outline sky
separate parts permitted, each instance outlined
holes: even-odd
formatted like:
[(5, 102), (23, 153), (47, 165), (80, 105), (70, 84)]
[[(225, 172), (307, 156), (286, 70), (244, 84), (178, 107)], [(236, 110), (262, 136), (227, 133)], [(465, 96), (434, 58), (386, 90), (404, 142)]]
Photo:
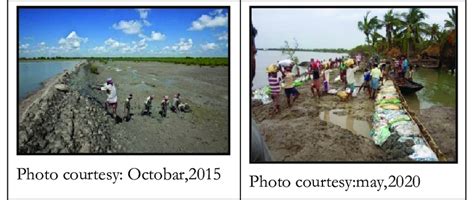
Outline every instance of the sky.
[(217, 57), (226, 57), (228, 53), (228, 9), (182, 8), (94, 8), (56, 8), (52, 9), (42, 8), (20, 8), (19, 13), (19, 49), (20, 57), (59, 56), (149, 56), (164, 57), (168, 56)]
[[(272, 48), (282, 47), (285, 40), (289, 41), (291, 45), (294, 45), (293, 38), (296, 38), (301, 48), (343, 48), (350, 49), (358, 45), (366, 43), (364, 33), (359, 30), (357, 25), (358, 21), (362, 21), (367, 11), (371, 11), (369, 16), (378, 16), (379, 20), (383, 19), (383, 15), (390, 9), (380, 8), (369, 9), (361, 8), (348, 9), (342, 8), (306, 8), (302, 9), (296, 8), (273, 9), (265, 8), (252, 8), (252, 22), (258, 33), (255, 42), (258, 48)], [(429, 24), (438, 23), (442, 28), (444, 25), (444, 20), (449, 18), (447, 13), (452, 9), (438, 8), (432, 9), (422, 9), (429, 17), (424, 21)], [(394, 9), (394, 13), (398, 12), (401, 13), (409, 10), (401, 8), (399, 9)], [(385, 36), (385, 29), (378, 31)]]

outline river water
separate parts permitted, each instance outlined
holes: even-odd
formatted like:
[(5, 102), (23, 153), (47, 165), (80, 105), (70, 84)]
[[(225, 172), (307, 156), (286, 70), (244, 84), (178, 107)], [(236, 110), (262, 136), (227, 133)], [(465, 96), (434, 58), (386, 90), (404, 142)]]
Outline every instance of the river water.
[(457, 88), (456, 83), (456, 76), (452, 74), (448, 73), (446, 69), (435, 69), (421, 68), (421, 67), (416, 69), (413, 80), (418, 83), (422, 84), (424, 87), (423, 89), (413, 94), (409, 95), (404, 95), (411, 110), (418, 113), (420, 109), (425, 109), (429, 108), (433, 106), (439, 106), (456, 107), (456, 92)]
[(19, 100), (23, 100), (27, 95), (41, 88), (43, 82), (61, 73), (65, 70), (72, 70), (76, 64), (82, 61), (80, 60), (73, 60), (69, 61), (19, 61), (19, 78), (19, 86), (18, 84), (19, 92)]
[[(259, 50), (256, 56), (256, 72), (255, 77), (253, 81), (253, 89), (261, 88), (268, 84), (268, 78), (265, 68), (271, 64), (276, 64), (280, 60), (287, 59), (288, 57), (287, 55), (283, 55), (280, 51), (267, 51)], [(302, 51), (297, 51), (295, 55), (299, 58), (299, 62), (308, 61), (312, 58), (321, 60), (326, 59), (333, 59), (337, 57), (347, 56), (347, 54), (333, 53), (312, 52)]]

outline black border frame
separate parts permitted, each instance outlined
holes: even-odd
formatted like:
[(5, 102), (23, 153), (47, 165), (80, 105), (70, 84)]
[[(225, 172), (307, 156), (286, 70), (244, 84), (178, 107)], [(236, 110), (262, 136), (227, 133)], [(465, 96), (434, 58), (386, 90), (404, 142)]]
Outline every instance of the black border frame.
[[(261, 162), (263, 161), (251, 162), (251, 146), (249, 144), (249, 164), (457, 164), (459, 160), (458, 135), (458, 128), (459, 124), (458, 117), (458, 91), (458, 70), (456, 70), (456, 140), (456, 161), (438, 162), (440, 161), (419, 162), (411, 161), (413, 162), (405, 161), (396, 162), (390, 161), (386, 162), (378, 161), (269, 161)], [(309, 6), (249, 6), (249, 24), (251, 24), (252, 18), (252, 9), (392, 9), (422, 8), (425, 9), (456, 9), (456, 27), (458, 27), (458, 13), (459, 7), (458, 5), (448, 6), (382, 6), (313, 6), (307, 5)], [(251, 144), (251, 136), (252, 126), (251, 127), (252, 114), (251, 97), (249, 100), (249, 143)], [(458, 41), (459, 34), (457, 30), (456, 35), (457, 38), (456, 43), (456, 53), (457, 57), (456, 61), (457, 69), (459, 68), (459, 59), (458, 52), (459, 48)], [(466, 154), (467, 152), (467, 123), (466, 126), (466, 130), (465, 134), (466, 140)], [(467, 56), (464, 66), (466, 71), (467, 69)], [(250, 83), (249, 91), (251, 94), (252, 88)], [(466, 96), (465, 106), (467, 107), (467, 94)], [(466, 113), (466, 124), (467, 122), (467, 111)], [(249, 46), (251, 42), (249, 37)], [(466, 80), (466, 89), (467, 87), (467, 79)], [(466, 55), (467, 53), (467, 47), (466, 49)], [(249, 61), (249, 67), (250, 65), (250, 59)], [(467, 71), (465, 77), (467, 77)]]
[[(16, 26), (16, 46), (17, 44), (16, 53), (17, 53), (16, 60), (17, 74), (16, 72), (17, 79), (16, 83), (17, 87), (16, 95), (17, 99), (16, 115), (17, 139), (16, 141), (17, 145), (16, 152), (17, 156), (34, 156), (45, 155), (50, 156), (69, 155), (67, 156), (76, 155), (110, 156), (115, 155), (133, 155), (137, 156), (152, 155), (162, 155), (166, 156), (177, 155), (211, 156), (216, 155), (222, 155), (231, 156), (231, 125), (230, 127), (231, 118), (231, 77), (230, 71), (231, 65), (231, 51), (230, 53), (231, 46), (230, 42), (231, 36), (231, 8), (229, 5), (221, 6), (144, 6), (134, 5), (132, 6), (16, 6), (16, 19), (17, 17)], [(227, 53), (227, 59), (229, 64), (228, 69), (228, 97), (229, 95), (228, 104), (228, 133), (227, 152), (217, 153), (205, 152), (179, 153), (175, 152), (145, 153), (59, 153), (55, 154), (51, 153), (39, 153), (25, 154), (19, 153), (19, 133), (18, 131), (20, 122), (19, 121), (19, 60), (20, 56), (19, 55), (19, 25), (20, 21), (19, 17), (20, 13), (20, 9), (136, 9), (139, 8), (164, 9), (181, 9), (185, 10), (190, 9), (226, 9), (228, 14), (228, 23), (227, 28), (228, 38), (227, 42), (228, 46)]]

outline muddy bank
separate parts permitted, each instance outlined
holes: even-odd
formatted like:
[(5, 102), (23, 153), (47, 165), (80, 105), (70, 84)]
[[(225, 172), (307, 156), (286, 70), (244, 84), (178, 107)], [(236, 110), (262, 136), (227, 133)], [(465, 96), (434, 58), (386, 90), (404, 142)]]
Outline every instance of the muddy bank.
[(455, 108), (449, 107), (437, 107), (439, 106), (420, 110), (419, 118), (424, 125), (428, 130), (433, 138), (436, 142), (440, 149), (446, 156), (448, 161), (456, 161), (457, 154), (456, 145), (456, 125), (457, 127), (456, 118), (456, 112)]
[[(97, 67), (99, 74), (92, 74), (88, 66), (82, 67), (73, 73), (46, 84), (44, 88), (30, 98), (31, 106), (25, 106), (28, 101), (20, 107), (20, 112), (27, 116), (20, 120), (20, 151), (26, 153), (76, 153), (204, 153), (228, 153), (229, 132), (228, 93), (228, 67), (206, 67), (179, 65), (153, 62), (128, 62), (122, 61), (104, 63), (92, 61), (91, 65)], [(133, 93), (131, 104), (132, 117), (130, 121), (116, 121), (106, 113), (103, 104), (106, 98), (106, 93), (92, 89), (94, 85), (103, 84), (108, 77), (112, 77), (117, 88), (118, 102), (117, 113), (119, 117), (124, 117), (124, 102), (129, 93)], [(161, 98), (165, 95), (172, 97), (179, 91), (182, 95), (182, 101), (190, 105), (192, 112), (178, 114), (168, 111), (168, 116), (164, 118), (159, 115)], [(150, 95), (155, 95), (150, 116), (141, 116), (145, 99)], [(64, 84), (69, 89), (65, 92), (58, 90), (53, 87), (59, 83)]]
[(70, 90), (71, 80), (78, 76), (78, 71), (87, 64), (77, 66), (75, 71), (71, 72), (66, 72), (47, 81), (43, 88), (20, 103), (18, 139), (19, 147), (19, 153), (23, 153), (27, 154), (34, 153), (102, 153), (111, 152), (115, 149), (111, 144), (111, 139), (107, 131), (113, 123), (103, 110), (100, 105), (80, 95), (78, 91)]
[[(271, 104), (264, 105), (254, 101), (252, 104), (252, 115), (256, 122), (270, 150), (274, 160), (279, 161), (384, 161), (390, 159), (381, 148), (374, 144), (373, 140), (368, 137), (368, 133), (358, 133), (355, 127), (365, 123), (369, 126), (374, 109), (373, 101), (369, 100), (368, 95), (362, 92), (358, 95), (348, 102), (341, 102), (337, 96), (333, 95), (325, 95), (320, 98), (311, 96), (310, 85), (308, 81), (306, 84), (297, 88), (301, 94), (299, 98), (291, 108), (286, 107), (286, 99), (283, 93), (280, 98), (282, 110), (279, 114), (273, 115), (270, 114)], [(330, 87), (335, 88), (340, 87), (340, 83), (332, 83)], [(335, 115), (340, 116), (343, 121), (335, 117), (330, 116)]]

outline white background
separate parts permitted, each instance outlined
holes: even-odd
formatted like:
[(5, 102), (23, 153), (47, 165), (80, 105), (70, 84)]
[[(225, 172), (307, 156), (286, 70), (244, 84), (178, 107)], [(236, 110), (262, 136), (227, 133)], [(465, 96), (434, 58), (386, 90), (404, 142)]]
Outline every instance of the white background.
[[(385, 1), (372, 1), (368, 2), (356, 1), (330, 1), (325, 1), (316, 3), (309, 1), (302, 2), (298, 1), (254, 1), (244, 0), (241, 5), (242, 13), (241, 19), (242, 23), (242, 86), (243, 90), (249, 87), (249, 36), (249, 6), (296, 6), (313, 5), (346, 6), (354, 5), (361, 6), (392, 6), (396, 5), (405, 6), (444, 5), (448, 6), (458, 5), (458, 34), (459, 53), (458, 82), (458, 148), (459, 164), (249, 164), (249, 149), (247, 145), (242, 146), (242, 198), (246, 199), (263, 197), (270, 198), (307, 198), (311, 197), (326, 198), (372, 198), (376, 199), (389, 198), (464, 198), (465, 191), (464, 187), (465, 169), (465, 110), (465, 58), (465, 9), (463, 1), (451, 1), (447, 3), (427, 1), (396, 1), (391, 2)], [(269, 179), (285, 178), (295, 180), (299, 178), (318, 179), (326, 178), (337, 179), (352, 178), (356, 179), (361, 178), (379, 178), (388, 179), (388, 175), (417, 175), (421, 177), (421, 184), (419, 188), (390, 189), (378, 192), (374, 189), (364, 188), (352, 188), (347, 192), (341, 189), (317, 188), (299, 188), (295, 187), (285, 188), (250, 188), (250, 175), (261, 175)], [(242, 144), (249, 144), (249, 118), (242, 118)], [(249, 116), (249, 91), (242, 91), (242, 116)]]
[[(94, 3), (90, 2), (86, 4), (78, 2), (69, 3), (45, 2), (30, 3), (10, 2), (9, 7), (9, 77), (9, 137), (9, 198), (62, 198), (66, 197), (83, 198), (148, 198), (155, 197), (190, 198), (216, 198), (223, 199), (238, 198), (239, 194), (239, 109), (239, 37), (239, 1), (211, 2), (167, 2), (163, 3), (149, 2), (133, 2), (127, 3), (111, 2), (107, 3)], [(230, 6), (231, 52), (230, 76), (231, 86), (231, 120), (230, 125), (231, 135), (230, 139), (232, 143), (230, 147), (231, 155), (207, 156), (80, 156), (16, 156), (16, 149), (16, 57), (16, 5), (111, 5), (116, 6), (127, 5), (131, 6), (136, 5), (162, 6), (166, 5), (181, 6), (197, 5)], [(136, 167), (141, 169), (158, 171), (165, 167), (169, 170), (183, 171), (188, 172), (190, 167), (201, 168), (212, 168), (220, 167), (222, 178), (218, 181), (190, 182), (186, 183), (169, 181), (125, 181), (128, 168)], [(107, 181), (77, 181), (73, 182), (61, 181), (17, 181), (17, 167), (27, 167), (39, 171), (45, 170), (62, 172), (67, 171), (122, 171), (124, 180), (114, 184)]]
[[(248, 165), (248, 112), (249, 108), (247, 90), (249, 81), (248, 54), (248, 2), (242, 1), (242, 10), (242, 49), (242, 86), (243, 90), (242, 95), (242, 187), (243, 197), (310, 197), (348, 197), (363, 199), (368, 196), (372, 199), (401, 198), (405, 197), (430, 196), (435, 198), (452, 197), (463, 197), (464, 191), (464, 169), (462, 161), (464, 157), (464, 149), (458, 149), (460, 162), (457, 166), (451, 164), (435, 165), (399, 165), (357, 164), (353, 165), (341, 164), (270, 165)], [(204, 163), (213, 167), (221, 166), (224, 170), (226, 178), (230, 183), (218, 183), (225, 186), (220, 187), (215, 184), (185, 187), (181, 186), (176, 187), (151, 184), (125, 184), (113, 186), (104, 186), (97, 184), (81, 184), (69, 185), (61, 183), (46, 187), (39, 184), (34, 185), (26, 184), (19, 185), (10, 182), (9, 189), (10, 197), (26, 197), (28, 192), (37, 197), (86, 197), (90, 196), (101, 197), (133, 197), (138, 200), (140, 192), (144, 196), (155, 196), (154, 194), (201, 197), (201, 192), (209, 197), (213, 195), (225, 194), (232, 197), (238, 196), (238, 132), (239, 134), (237, 97), (239, 91), (237, 78), (231, 78), (232, 98), (231, 157), (187, 156), (114, 156), (110, 157), (100, 156), (64, 156), (56, 157), (38, 156), (22, 158), (15, 155), (16, 131), (11, 129), (7, 132), (7, 117), (9, 117), (10, 127), (15, 129), (16, 94), (10, 93), (10, 115), (6, 116), (7, 104), (7, 99), (5, 95), (1, 96), (0, 103), (3, 112), (0, 116), (0, 126), (4, 132), (0, 136), (0, 161), (0, 199), (6, 199), (6, 156), (7, 134), (11, 135), (10, 139), (10, 170), (20, 163), (13, 164), (17, 159), (31, 167), (44, 167), (60, 169), (102, 169), (113, 170), (118, 168), (124, 169), (131, 165), (149, 168), (164, 166), (185, 168)], [(255, 190), (248, 190), (248, 173), (258, 173), (274, 177), (295, 177), (338, 176), (351, 177), (355, 176), (369, 178), (380, 174), (385, 175), (385, 171), (393, 169), (400, 173), (413, 173), (420, 174), (424, 180), (422, 190), (410, 191), (399, 191), (395, 193), (358, 191), (360, 192), (324, 191), (307, 191), (291, 189)], [(10, 64), (6, 64), (6, 10), (6, 1), (0, 4), (0, 15), (2, 28), (0, 32), (0, 59), (3, 63), (0, 68), (2, 76), (0, 94), (7, 94), (7, 66), (10, 70), (10, 92), (16, 91), (13, 78), (15, 77), (15, 38), (9, 38), (10, 44)], [(238, 53), (239, 49), (238, 12), (235, 2), (229, 2), (232, 6), (231, 13), (232, 20), (231, 37), (232, 77), (237, 77), (239, 62)], [(468, 145), (468, 167), (473, 168), (473, 147)], [(473, 38), (468, 38), (468, 59), (473, 57)], [(468, 197), (472, 198), (472, 171), (468, 175)], [(458, 133), (464, 138), (464, 118), (460, 116), (458, 120), (460, 121)], [(469, 11), (473, 11), (474, 2), (468, 2), (468, 21), (472, 24), (473, 18)], [(460, 6), (459, 27), (464, 28), (464, 16), (460, 14), (465, 10)], [(460, 80), (458, 89), (460, 96), (464, 94), (464, 85)], [(459, 54), (460, 66), (464, 61), (464, 53), (460, 50)], [(469, 104), (467, 108), (459, 107), (459, 114), (472, 108)], [(468, 35), (473, 35), (473, 25), (468, 25)], [(468, 133), (468, 143), (473, 144), (473, 135)], [(472, 100), (473, 90), (468, 89), (467, 97)], [(473, 69), (469, 68), (467, 77), (473, 77)], [(473, 123), (467, 123), (468, 131), (473, 129)], [(325, 1), (331, 5), (338, 5), (335, 1)], [(425, 1), (418, 5), (428, 5), (433, 4)], [(464, 139), (460, 137), (459, 144), (464, 145)], [(474, 65), (471, 58), (466, 66)], [(460, 31), (459, 37), (464, 37), (464, 31)], [(186, 5), (198, 4), (194, 0)], [(14, 23), (14, 18), (10, 17), (10, 24)], [(462, 2), (445, 0), (457, 4)], [(292, 3), (292, 5), (303, 5), (303, 3)], [(141, 5), (151, 5), (150, 1)], [(353, 3), (341, 3), (345, 5), (353, 5)], [(446, 178), (452, 175), (456, 178)], [(460, 39), (459, 44), (464, 44)], [(10, 32), (10, 36), (16, 36)], [(464, 78), (460, 72), (460, 78)], [(294, 171), (303, 171), (298, 173)], [(42, 189), (33, 189), (38, 187)]]

